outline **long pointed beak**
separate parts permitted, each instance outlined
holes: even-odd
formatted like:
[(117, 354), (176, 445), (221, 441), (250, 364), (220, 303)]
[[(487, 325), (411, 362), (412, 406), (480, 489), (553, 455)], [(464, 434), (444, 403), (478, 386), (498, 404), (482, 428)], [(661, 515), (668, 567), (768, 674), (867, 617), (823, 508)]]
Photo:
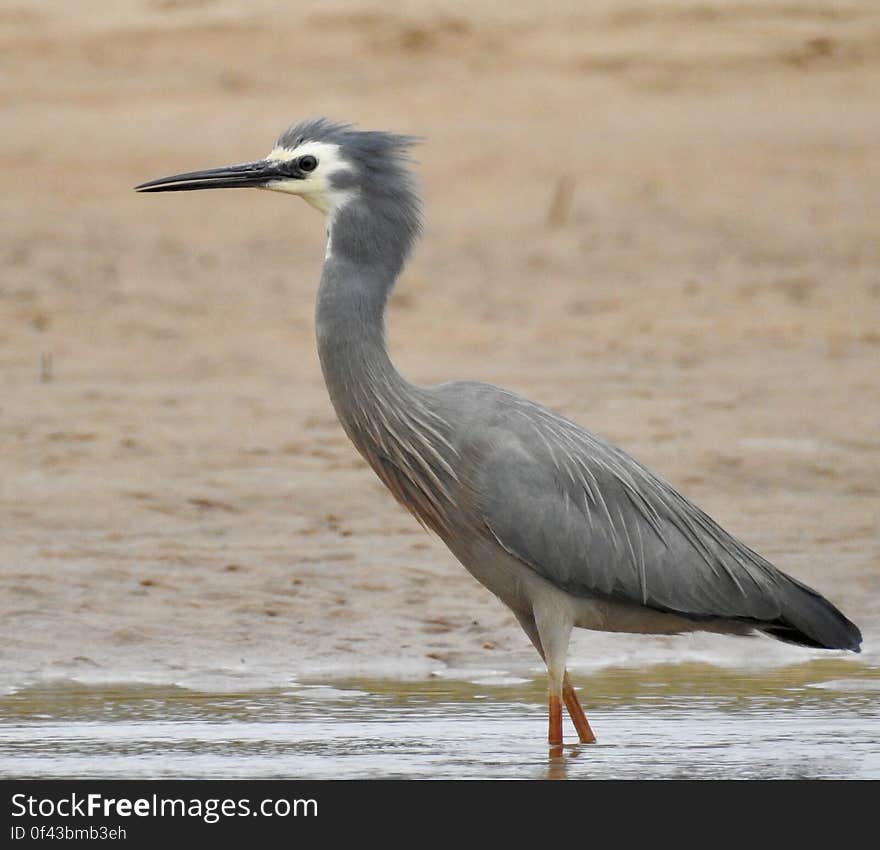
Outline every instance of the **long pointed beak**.
[(262, 160), (254, 162), (180, 174), (148, 181), (135, 187), (136, 192), (149, 192), (185, 191), (223, 188), (262, 187), (271, 181), (283, 178), (289, 179), (296, 176), (282, 171), (283, 163)]

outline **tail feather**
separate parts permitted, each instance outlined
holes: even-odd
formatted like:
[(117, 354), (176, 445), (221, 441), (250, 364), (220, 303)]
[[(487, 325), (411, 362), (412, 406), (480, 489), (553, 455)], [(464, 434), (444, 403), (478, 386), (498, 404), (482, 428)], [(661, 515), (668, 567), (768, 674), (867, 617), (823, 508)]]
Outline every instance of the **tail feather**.
[(862, 636), (858, 627), (830, 602), (814, 590), (789, 576), (784, 577), (788, 580), (780, 589), (780, 616), (773, 621), (757, 626), (759, 630), (781, 641), (814, 648), (843, 649), (859, 652)]

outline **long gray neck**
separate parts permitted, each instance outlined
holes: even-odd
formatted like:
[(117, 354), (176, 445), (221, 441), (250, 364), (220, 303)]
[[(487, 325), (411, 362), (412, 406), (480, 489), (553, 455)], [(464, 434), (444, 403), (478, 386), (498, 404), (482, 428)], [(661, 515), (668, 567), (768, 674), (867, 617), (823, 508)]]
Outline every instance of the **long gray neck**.
[(315, 312), (318, 348), (325, 381), (337, 415), (351, 440), (398, 500), (429, 527), (441, 534), (451, 528), (455, 477), (455, 454), (449, 428), (428, 391), (405, 382), (392, 364), (386, 350), (383, 319), (386, 302), (417, 230), (408, 217), (395, 222), (394, 216), (357, 199), (349, 202), (332, 221)]
[(317, 298), (316, 325), (319, 355), (326, 384), (339, 418), (356, 443), (360, 442), (352, 431), (362, 431), (378, 413), (377, 404), (399, 403), (415, 390), (398, 374), (387, 353), (384, 330), (384, 314), (386, 303), (415, 236), (406, 226), (406, 222), (373, 215), (367, 202), (356, 197), (331, 217), (328, 233), (328, 247)]

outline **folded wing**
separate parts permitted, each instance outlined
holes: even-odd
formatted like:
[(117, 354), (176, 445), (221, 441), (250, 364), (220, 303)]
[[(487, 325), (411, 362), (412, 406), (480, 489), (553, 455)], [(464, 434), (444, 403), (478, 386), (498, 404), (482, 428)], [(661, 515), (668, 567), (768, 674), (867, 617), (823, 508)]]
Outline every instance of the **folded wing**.
[(549, 411), (524, 401), (510, 411), (506, 428), (500, 429), (481, 463), (477, 484), (485, 524), (503, 548), (562, 589), (576, 595), (598, 594), (698, 620), (722, 618), (745, 622), (780, 639), (809, 646), (858, 650), (861, 636), (857, 628), (817, 592), (786, 575), (721, 528), (711, 518), (621, 450)]

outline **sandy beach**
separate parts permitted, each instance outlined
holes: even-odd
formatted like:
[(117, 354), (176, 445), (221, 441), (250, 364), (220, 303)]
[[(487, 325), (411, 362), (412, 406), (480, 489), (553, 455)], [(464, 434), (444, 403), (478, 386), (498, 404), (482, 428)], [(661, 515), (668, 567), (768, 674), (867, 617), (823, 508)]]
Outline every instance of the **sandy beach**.
[[(325, 246), (319, 214), (296, 199), (256, 191), (141, 197), (130, 188), (151, 177), (259, 158), (291, 121), (318, 115), (421, 136), (416, 156), (425, 196), (426, 232), (392, 299), (388, 321), (391, 353), (406, 378), (421, 384), (466, 377), (500, 383), (547, 405), (624, 447), (777, 566), (822, 591), (863, 628), (865, 663), (877, 663), (880, 617), (880, 12), (875, 2), (705, 2), (674, 0), (477, 4), (330, 0), (313, 9), (259, 0), (146, 0), (81, 4), (0, 1), (0, 175), (0, 687), (53, 678), (164, 682), (216, 689), (279, 684), (306, 676), (424, 677), (532, 669), (539, 661), (510, 614), (397, 505), (349, 444), (326, 397), (315, 350), (311, 312)], [(685, 659), (722, 664), (793, 664), (818, 654), (762, 639), (646, 638), (581, 633), (570, 652), (574, 670)]]

